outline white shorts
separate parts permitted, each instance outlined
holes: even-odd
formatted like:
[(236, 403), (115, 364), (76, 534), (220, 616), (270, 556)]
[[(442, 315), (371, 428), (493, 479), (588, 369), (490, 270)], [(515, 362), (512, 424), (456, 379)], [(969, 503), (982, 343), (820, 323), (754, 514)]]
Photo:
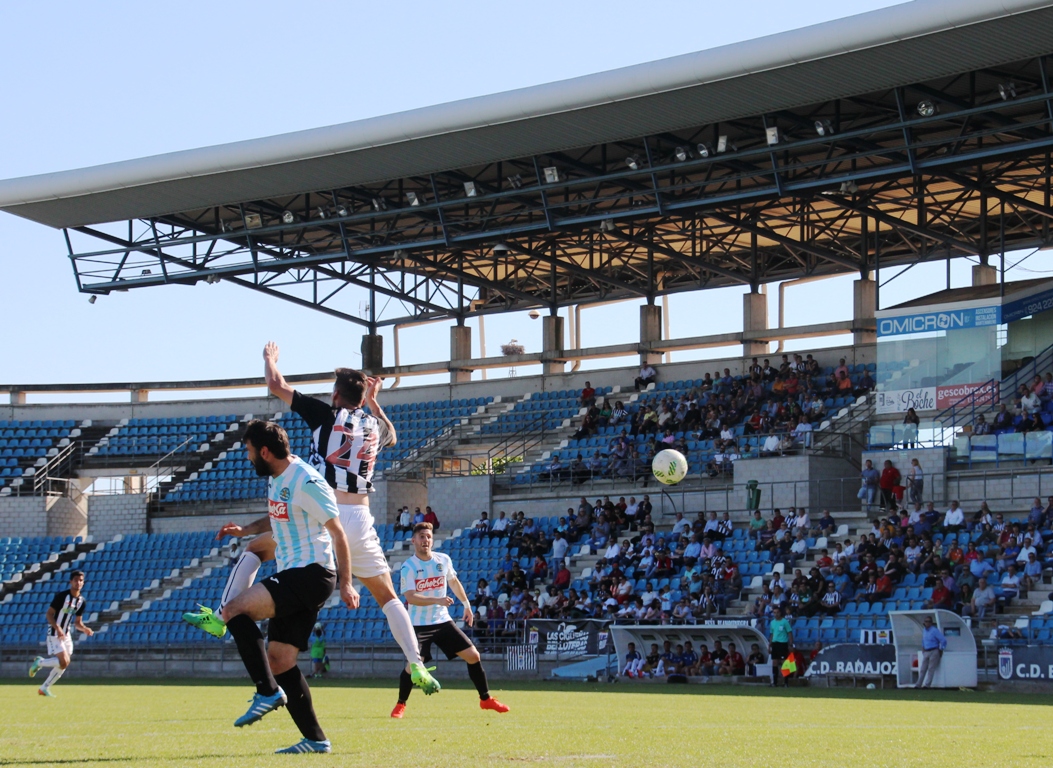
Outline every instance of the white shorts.
[(71, 633), (67, 632), (64, 638), (61, 639), (56, 636), (50, 635), (47, 636), (47, 652), (48, 656), (56, 656), (63, 651), (70, 657), (73, 652), (73, 643)]
[(351, 556), (351, 573), (358, 578), (368, 578), (390, 573), (390, 568), (374, 526), (375, 522), (368, 505), (339, 504), (340, 521), (347, 537)]

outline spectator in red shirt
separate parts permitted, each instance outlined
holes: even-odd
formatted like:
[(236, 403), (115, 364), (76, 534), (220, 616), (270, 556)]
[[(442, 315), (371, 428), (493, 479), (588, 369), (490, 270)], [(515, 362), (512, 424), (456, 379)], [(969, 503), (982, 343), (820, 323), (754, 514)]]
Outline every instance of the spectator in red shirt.
[(590, 381), (586, 381), (584, 387), (581, 392), (580, 399), (580, 405), (583, 407), (592, 407), (596, 402), (595, 390), (591, 385)]
[(570, 586), (572, 574), (564, 562), (560, 568), (555, 577), (553, 585), (557, 589), (562, 590), (566, 589)]
[(434, 530), (438, 530), (440, 526), (439, 521), (435, 513), (430, 506), (427, 506), (424, 518), (424, 522), (430, 523), (433, 527)]
[(925, 604), (925, 609), (937, 609), (941, 608), (949, 610), (953, 607), (953, 595), (942, 580), (938, 580), (931, 597)]
[(879, 480), (879, 486), (881, 494), (881, 504), (883, 509), (890, 510), (895, 508), (896, 504), (893, 492), (894, 488), (900, 484), (900, 473), (892, 464), (891, 460), (886, 460)]
[(781, 527), (785, 519), (778, 508), (773, 509), (773, 516), (772, 521), (774, 530), (778, 531)]
[(707, 645), (703, 643), (699, 646), (697, 668), (700, 673), (705, 676), (712, 676), (715, 672), (714, 660), (708, 649)]

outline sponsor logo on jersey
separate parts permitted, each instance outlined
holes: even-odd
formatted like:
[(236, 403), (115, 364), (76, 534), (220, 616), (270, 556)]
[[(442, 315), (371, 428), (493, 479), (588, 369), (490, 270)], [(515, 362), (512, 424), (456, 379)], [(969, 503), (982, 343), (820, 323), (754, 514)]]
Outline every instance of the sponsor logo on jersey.
[(445, 577), (441, 576), (435, 576), (423, 579), (417, 579), (415, 582), (415, 591), (420, 592), (435, 589), (439, 589), (445, 586)]
[(287, 487), (282, 487), (279, 492), (279, 496), (280, 500), (286, 502), (291, 499), (291, 490)]
[(269, 515), (271, 519), (288, 522), (289, 520), (289, 506), (287, 502), (271, 500), (269, 502)]

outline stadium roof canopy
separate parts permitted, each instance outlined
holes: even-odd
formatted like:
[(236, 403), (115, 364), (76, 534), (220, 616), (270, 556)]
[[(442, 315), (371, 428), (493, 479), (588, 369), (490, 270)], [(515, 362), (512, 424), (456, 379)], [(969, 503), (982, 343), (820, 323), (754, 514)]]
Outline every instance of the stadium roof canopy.
[[(1050, 243), (1050, 152), (1053, 148), (1053, 115), (1047, 55), (1053, 52), (1053, 0), (915, 0), (909, 3), (781, 34), (595, 75), (335, 126), (0, 183), (0, 209), (64, 230), (80, 290), (96, 293), (174, 283), (227, 280), (369, 326), (639, 296), (736, 284), (751, 285), (809, 275), (858, 272), (938, 258), (994, 253)], [(370, 291), (369, 312), (356, 313), (351, 307), (362, 294), (347, 287)]]

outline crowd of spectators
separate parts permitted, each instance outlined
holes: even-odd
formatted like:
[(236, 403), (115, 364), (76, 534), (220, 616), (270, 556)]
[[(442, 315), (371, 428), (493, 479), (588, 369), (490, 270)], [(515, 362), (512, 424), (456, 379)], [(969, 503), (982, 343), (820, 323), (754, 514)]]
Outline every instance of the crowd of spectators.
[[(556, 452), (542, 471), (538, 479), (579, 484), (595, 478), (619, 478), (648, 484), (653, 456), (660, 450), (670, 447), (688, 455), (690, 441), (709, 441), (713, 448), (699, 472), (710, 478), (733, 475), (735, 462), (746, 452), (741, 436), (767, 435), (758, 452), (759, 456), (783, 455), (799, 446), (810, 446), (814, 428), (827, 414), (827, 399), (859, 395), (874, 389), (874, 381), (867, 371), (853, 385), (844, 358), (829, 376), (824, 376), (813, 355), (785, 355), (776, 369), (768, 358), (753, 358), (744, 377), (733, 377), (729, 368), (704, 374), (701, 384), (679, 395), (654, 393), (627, 407), (622, 400), (598, 402), (592, 383), (587, 381), (578, 401), (587, 410), (573, 440), (589, 439), (606, 427), (621, 427), (603, 448), (594, 449), (591, 455), (579, 452), (569, 463)], [(658, 376), (653, 367), (645, 364), (635, 382), (639, 391)], [(648, 438), (642, 442), (637, 439), (641, 434)]]

